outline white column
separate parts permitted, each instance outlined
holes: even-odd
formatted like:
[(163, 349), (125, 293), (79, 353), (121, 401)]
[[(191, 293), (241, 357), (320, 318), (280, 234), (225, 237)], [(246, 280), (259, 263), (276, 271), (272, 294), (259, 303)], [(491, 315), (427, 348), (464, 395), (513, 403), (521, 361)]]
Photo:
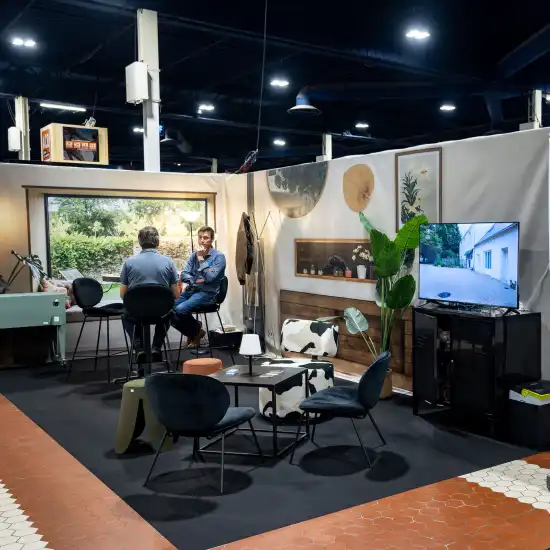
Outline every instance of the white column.
[(144, 171), (160, 171), (160, 144), (159, 131), (160, 109), (160, 81), (157, 12), (140, 8), (137, 13), (138, 60), (147, 63), (149, 79), (149, 100), (143, 102), (143, 127)]
[(323, 157), (327, 160), (332, 160), (332, 135), (330, 134), (325, 134), (327, 133), (323, 134), (322, 151)]
[(28, 100), (26, 97), (18, 96), (15, 99), (15, 124), (21, 133), (21, 149), (18, 154), (19, 160), (30, 160), (30, 134), (29, 113)]
[(218, 171), (218, 159), (216, 158), (212, 158), (211, 169), (211, 173), (217, 173)]
[(542, 90), (532, 90), (530, 97), (529, 122), (533, 122), (536, 123), (536, 127), (538, 128), (542, 127)]

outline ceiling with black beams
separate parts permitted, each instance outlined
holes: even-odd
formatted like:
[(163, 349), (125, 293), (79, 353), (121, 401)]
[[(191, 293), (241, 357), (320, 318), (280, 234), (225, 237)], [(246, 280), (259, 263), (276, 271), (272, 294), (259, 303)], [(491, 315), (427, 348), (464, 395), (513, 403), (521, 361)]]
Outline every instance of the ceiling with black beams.
[[(142, 124), (141, 107), (125, 104), (125, 67), (137, 59), (136, 9), (143, 8), (158, 11), (161, 97), (161, 121), (172, 140), (160, 146), (163, 171), (209, 171), (212, 157), (217, 159), (219, 171), (235, 172), (257, 144), (260, 103), (261, 113), (257, 169), (314, 161), (321, 153), (322, 133), (332, 133), (334, 157), (515, 130), (527, 119), (528, 94), (533, 87), (550, 91), (550, 4), (531, 0), (504, 6), (491, 0), (391, 0), (367, 2), (322, 3), (312, 0), (268, 0), (264, 83), (261, 87), (265, 0), (202, 0), (198, 2), (171, 0), (23, 0), (0, 3), (0, 159), (7, 160), (17, 158), (7, 148), (7, 128), (12, 125), (13, 95), (28, 96), (31, 106), (31, 159), (39, 160), (39, 128), (53, 121), (80, 124), (91, 115), (109, 131), (111, 165), (142, 169), (142, 135), (133, 131)], [(85, 106), (86, 114), (40, 108), (39, 99)], [(318, 117), (287, 113), (298, 96), (321, 111)], [(414, 28), (430, 32), (425, 40), (407, 39), (406, 32)], [(12, 41), (18, 37), (35, 41), (34, 47), (16, 47)], [(211, 103), (216, 110), (197, 114), (199, 104)], [(287, 87), (272, 87), (274, 77), (288, 81)], [(456, 107), (451, 111), (440, 111), (442, 103)], [(358, 122), (368, 123), (368, 128), (355, 128)], [(550, 108), (545, 102), (543, 116)]]

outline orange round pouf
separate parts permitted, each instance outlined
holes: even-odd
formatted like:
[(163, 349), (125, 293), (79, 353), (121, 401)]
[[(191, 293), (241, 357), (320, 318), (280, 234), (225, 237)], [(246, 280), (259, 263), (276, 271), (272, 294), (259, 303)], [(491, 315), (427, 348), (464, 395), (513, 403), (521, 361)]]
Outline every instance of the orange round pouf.
[(222, 360), (215, 358), (198, 358), (185, 361), (183, 365), (183, 373), (188, 374), (209, 375), (214, 373), (222, 369)]

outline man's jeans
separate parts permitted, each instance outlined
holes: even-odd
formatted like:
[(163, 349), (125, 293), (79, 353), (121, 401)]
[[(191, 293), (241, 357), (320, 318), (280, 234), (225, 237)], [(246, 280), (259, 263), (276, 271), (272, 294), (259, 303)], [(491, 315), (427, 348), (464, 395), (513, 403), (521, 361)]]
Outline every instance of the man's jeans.
[(217, 295), (213, 293), (189, 290), (185, 290), (176, 301), (174, 308), (174, 312), (172, 322), (172, 326), (186, 336), (193, 338), (198, 335), (201, 325), (192, 315), (191, 312), (202, 306), (213, 304), (216, 302)]

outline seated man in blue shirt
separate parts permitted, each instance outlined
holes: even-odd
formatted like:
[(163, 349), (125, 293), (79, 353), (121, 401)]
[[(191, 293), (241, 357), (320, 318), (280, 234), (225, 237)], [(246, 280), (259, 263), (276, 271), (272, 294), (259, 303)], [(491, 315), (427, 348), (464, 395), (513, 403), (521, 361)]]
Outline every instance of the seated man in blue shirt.
[[(159, 235), (157, 229), (153, 227), (145, 227), (139, 231), (138, 240), (142, 250), (140, 254), (128, 258), (123, 265), (120, 277), (121, 282), (120, 295), (123, 299), (128, 289), (140, 284), (155, 284), (170, 287), (176, 300), (179, 294), (177, 284), (178, 277), (176, 268), (172, 259), (159, 253), (157, 249), (159, 242)], [(136, 352), (136, 360), (138, 364), (145, 362), (145, 355), (142, 349), (141, 334), (141, 328), (125, 313), (123, 319), (124, 328), (131, 339), (135, 329), (134, 348)], [(161, 350), (170, 322), (169, 316), (164, 323), (156, 324), (152, 347), (152, 361), (162, 361)]]
[[(176, 302), (174, 309), (173, 326), (188, 337), (188, 345), (198, 346), (205, 333), (198, 322), (193, 317), (190, 312), (201, 306), (215, 303), (223, 279), (225, 275), (226, 260), (224, 254), (212, 248), (214, 237), (214, 231), (211, 227), (205, 226), (198, 229), (198, 250), (192, 254), (181, 273), (181, 280), (187, 287)], [(192, 336), (194, 331), (198, 331)]]

